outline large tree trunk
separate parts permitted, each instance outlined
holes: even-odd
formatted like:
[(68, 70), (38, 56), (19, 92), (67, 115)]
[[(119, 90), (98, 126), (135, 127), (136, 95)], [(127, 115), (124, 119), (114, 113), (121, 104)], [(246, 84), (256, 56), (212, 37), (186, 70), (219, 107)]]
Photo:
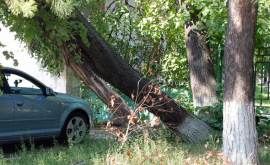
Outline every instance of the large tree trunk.
[(258, 151), (258, 142), (255, 121), (254, 92), (255, 93), (254, 65), (253, 61), (254, 45), (256, 29), (257, 15), (258, 7), (255, 1), (251, 0), (228, 0), (229, 15), (225, 47), (225, 75), (224, 94), (223, 117), (223, 152), (225, 156), (228, 156), (228, 161), (232, 164), (259, 164)]
[[(134, 112), (127, 104), (123, 98), (117, 93), (114, 91), (92, 71), (90, 67), (88, 67), (86, 71), (80, 64), (75, 62), (74, 60), (70, 60), (70, 59), (67, 55), (69, 51), (68, 50), (66, 46), (62, 46), (61, 49), (63, 53), (64, 58), (68, 67), (70, 67), (73, 71), (87, 86), (89, 88), (99, 97), (99, 99), (109, 107), (112, 114), (117, 115), (115, 116), (117, 117), (112, 120), (118, 119), (122, 125), (127, 124), (128, 120), (127, 118), (128, 116), (133, 114)], [(84, 16), (87, 18), (92, 9), (88, 8), (83, 11)], [(105, 6), (105, 2), (103, 2), (99, 4), (99, 6), (100, 10), (104, 10)], [(114, 98), (113, 102), (113, 106), (111, 102), (111, 101), (113, 97)]]
[[(90, 67), (87, 68), (82, 66), (83, 65), (72, 60), (67, 55), (69, 54), (67, 47), (63, 46), (61, 48), (64, 58), (66, 62), (67, 66), (69, 66), (80, 79), (81, 80), (98, 96), (101, 101), (107, 105), (110, 109), (112, 114), (116, 115), (116, 118), (112, 120), (118, 119), (122, 125), (126, 124), (128, 121), (127, 117), (128, 115), (132, 115), (134, 112), (127, 104), (123, 98), (117, 93), (110, 88), (107, 84), (98, 77), (96, 75), (91, 69)], [(114, 97), (113, 106), (111, 103), (112, 97)]]
[[(75, 9), (76, 16), (75, 21), (82, 22), (88, 30), (87, 35), (88, 42), (90, 43), (90, 47), (88, 47), (84, 44), (80, 35), (75, 36), (75, 39), (72, 39), (61, 46), (64, 57), (67, 63), (77, 74), (79, 78), (87, 82), (91, 83), (88, 78), (93, 76), (91, 72), (92, 71), (98, 76), (112, 85), (129, 97), (135, 96), (135, 102), (148, 110), (155, 115), (159, 117), (164, 124), (171, 130), (178, 135), (186, 137), (189, 141), (196, 141), (207, 137), (211, 128), (204, 122), (197, 119), (176, 102), (158, 88), (153, 86), (150, 81), (144, 78), (134, 69), (103, 39), (82, 15), (79, 10)], [(74, 63), (75, 51), (70, 52), (66, 46), (71, 42), (78, 45), (77, 51), (80, 51), (83, 64), (78, 63)], [(44, 33), (48, 36), (49, 32), (44, 29)]]
[[(149, 80), (144, 78), (134, 69), (108, 44), (84, 18), (79, 11), (75, 9), (76, 16), (75, 20), (83, 23), (88, 30), (87, 37), (91, 47), (86, 47), (80, 36), (76, 36), (76, 41), (82, 50), (82, 57), (85, 61), (81, 66), (86, 69), (90, 68), (100, 77), (118, 89), (130, 98), (132, 94), (135, 95), (135, 99), (136, 103), (146, 108), (152, 113), (160, 118), (162, 122), (178, 135), (184, 135), (189, 141), (195, 141), (207, 137), (209, 132), (210, 128), (205, 122), (201, 121), (196, 118), (177, 103), (156, 87), (153, 87)], [(72, 60), (74, 59), (74, 52), (68, 52), (64, 55), (67, 56)]]
[[(190, 78), (193, 96), (193, 101), (194, 107), (201, 106), (210, 106), (214, 103), (218, 103), (218, 96), (215, 90), (215, 86), (217, 83), (214, 70), (211, 56), (210, 52), (210, 48), (205, 36), (206, 35), (203, 30), (199, 30), (196, 26), (196, 24), (199, 20), (198, 15), (200, 11), (196, 11), (191, 14), (191, 19), (185, 23), (185, 32), (186, 48), (188, 60), (190, 74)], [(197, 112), (197, 116), (198, 115), (203, 113)], [(190, 8), (187, 6), (187, 11)]]

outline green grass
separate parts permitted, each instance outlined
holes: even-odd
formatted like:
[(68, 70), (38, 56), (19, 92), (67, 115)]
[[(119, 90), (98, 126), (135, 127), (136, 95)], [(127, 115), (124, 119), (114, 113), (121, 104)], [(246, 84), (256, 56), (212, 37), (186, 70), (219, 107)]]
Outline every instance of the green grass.
[[(265, 100), (262, 100), (262, 105), (262, 106), (266, 106), (270, 107), (270, 97), (269, 100), (267, 100), (266, 99), (268, 99), (268, 86), (262, 85), (262, 94), (261, 91), (261, 85), (256, 84), (255, 97), (256, 98), (260, 98), (265, 99)], [(260, 102), (261, 102), (259, 99), (255, 99), (255, 106), (260, 106)]]
[[(88, 139), (83, 143), (79, 144), (61, 145), (55, 143), (54, 147), (50, 148), (36, 148), (32, 142), (28, 148), (22, 142), (18, 152), (19, 153), (13, 155), (9, 158), (4, 158), (3, 153), (0, 151), (0, 165), (11, 164), (36, 164), (45, 165), (82, 164), (130, 164), (134, 165), (145, 164), (162, 164), (166, 165), (168, 164), (172, 165), (187, 164), (203, 164), (207, 163), (212, 164), (223, 164), (222, 147), (221, 145), (222, 141), (217, 139), (217, 137), (212, 137), (199, 143), (190, 143), (183, 141), (180, 139), (171, 139), (161, 138), (161, 136), (136, 136), (130, 138), (125, 144), (122, 150), (117, 154), (122, 142), (121, 140), (116, 142), (112, 138), (111, 140), (101, 139)], [(260, 158), (261, 164), (270, 164), (270, 148), (265, 146), (260, 148)]]

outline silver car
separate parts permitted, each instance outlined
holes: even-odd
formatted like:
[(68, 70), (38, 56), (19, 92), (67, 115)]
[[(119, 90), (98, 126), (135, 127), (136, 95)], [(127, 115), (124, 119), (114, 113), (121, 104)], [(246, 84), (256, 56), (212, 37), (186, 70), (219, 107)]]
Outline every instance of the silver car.
[(23, 138), (25, 140), (29, 140), (29, 137), (37, 140), (55, 137), (61, 140), (66, 140), (70, 138), (73, 142), (81, 141), (92, 126), (93, 115), (88, 102), (74, 96), (55, 92), (41, 82), (26, 73), (16, 69), (5, 67), (6, 68), (0, 71), (4, 77), (2, 78), (3, 82), (1, 89), (3, 94), (0, 97), (0, 144), (4, 144), (18, 142)]

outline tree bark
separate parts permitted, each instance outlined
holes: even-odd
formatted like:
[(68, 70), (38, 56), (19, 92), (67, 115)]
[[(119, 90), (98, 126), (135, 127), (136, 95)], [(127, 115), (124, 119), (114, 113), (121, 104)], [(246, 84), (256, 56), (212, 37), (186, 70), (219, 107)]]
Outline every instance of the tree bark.
[[(87, 86), (89, 88), (98, 96), (100, 100), (104, 103), (110, 108), (111, 114), (115, 114), (116, 118), (112, 120), (118, 119), (122, 125), (125, 125), (128, 121), (127, 116), (132, 115), (134, 112), (127, 104), (123, 98), (117, 93), (114, 91), (92, 71), (90, 67), (83, 67), (81, 63), (76, 63), (75, 61), (70, 59), (69, 54), (67, 47), (63, 46), (61, 46), (62, 53), (68, 67), (70, 67), (73, 71)], [(114, 105), (110, 104), (113, 96), (115, 100), (113, 102)]]
[[(190, 78), (193, 96), (193, 101), (194, 107), (201, 106), (210, 106), (214, 103), (218, 103), (218, 96), (215, 87), (217, 83), (213, 66), (209, 45), (205, 36), (205, 32), (203, 30), (199, 30), (196, 26), (196, 24), (199, 20), (198, 16), (199, 12), (197, 10), (193, 13), (191, 13), (191, 19), (185, 23), (185, 32), (186, 48), (188, 60), (190, 74)], [(206, 114), (204, 113), (197, 112), (195, 115)], [(188, 11), (190, 6), (186, 6), (186, 8)]]
[(254, 47), (256, 28), (258, 6), (254, 0), (229, 0), (228, 3), (229, 14), (225, 47), (225, 75), (224, 94), (223, 117), (223, 154), (228, 157), (228, 161), (232, 164), (259, 164), (258, 149), (258, 141), (255, 120), (255, 109), (254, 104), (255, 82), (253, 57), (254, 55)]
[[(99, 99), (109, 107), (112, 115), (113, 114), (117, 116), (113, 120), (117, 119), (120, 121), (121, 125), (124, 125), (128, 123), (127, 115), (128, 116), (134, 114), (134, 111), (129, 107), (125, 101), (119, 94), (114, 91), (103, 81), (92, 71), (90, 67), (88, 67), (86, 71), (80, 64), (81, 63), (77, 63), (72, 60), (68, 57), (69, 52), (66, 46), (61, 46), (61, 51), (62, 49), (63, 56), (68, 67), (70, 67), (73, 71), (87, 86), (89, 88), (97, 95)], [(87, 8), (87, 9), (83, 11), (84, 16), (87, 18), (92, 9), (91, 8)], [(103, 2), (99, 4), (100, 10), (103, 10), (102, 6), (106, 7), (105, 6), (105, 2)], [(114, 105), (111, 104), (112, 97), (114, 97), (113, 103)]]

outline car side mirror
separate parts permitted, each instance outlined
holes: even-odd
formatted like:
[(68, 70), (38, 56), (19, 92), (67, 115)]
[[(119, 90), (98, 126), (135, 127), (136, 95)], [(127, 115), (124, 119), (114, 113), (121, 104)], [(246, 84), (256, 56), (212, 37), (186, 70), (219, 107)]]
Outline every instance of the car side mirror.
[(46, 95), (48, 96), (53, 95), (53, 90), (51, 88), (47, 87), (46, 88)]

